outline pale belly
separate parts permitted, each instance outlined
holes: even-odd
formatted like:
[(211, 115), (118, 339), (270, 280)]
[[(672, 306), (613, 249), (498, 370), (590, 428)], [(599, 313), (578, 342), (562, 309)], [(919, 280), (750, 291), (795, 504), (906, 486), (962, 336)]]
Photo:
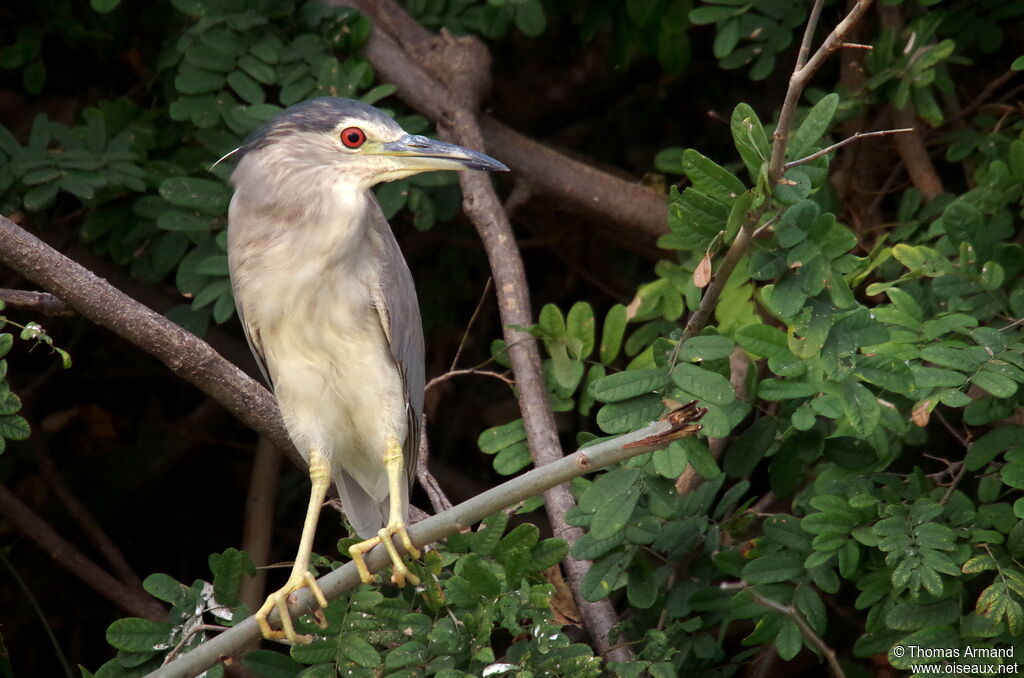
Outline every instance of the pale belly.
[[(382, 501), (389, 492), (383, 461), (388, 435), (404, 442), (407, 427), (401, 379), (388, 351), (376, 312), (371, 308), (365, 318), (347, 318), (341, 329), (329, 319), (312, 318), (280, 324), (273, 342), (265, 342), (269, 367), (284, 420), (290, 435), (304, 457), (317, 448), (325, 450), (331, 458), (332, 468), (346, 470), (375, 501)], [(325, 347), (343, 346), (345, 350), (331, 351)]]

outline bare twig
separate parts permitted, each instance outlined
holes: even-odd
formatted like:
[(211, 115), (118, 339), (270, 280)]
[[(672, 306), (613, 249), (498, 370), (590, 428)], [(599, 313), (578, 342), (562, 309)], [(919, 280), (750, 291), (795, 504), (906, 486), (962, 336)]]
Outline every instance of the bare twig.
[(892, 134), (913, 132), (915, 130), (911, 127), (906, 128), (881, 130), (869, 132), (859, 132), (838, 142), (800, 159), (784, 163), (783, 168), (784, 171), (811, 162), (840, 148), (848, 144), (861, 139), (871, 137), (884, 136)]
[(446, 373), (433, 378), (427, 383), (424, 389), (428, 391), (440, 384), (445, 382), (454, 377), (459, 376), (471, 375), (482, 376), (496, 379), (502, 381), (511, 388), (515, 388), (515, 381), (500, 373), (492, 371), (472, 368), (457, 370), (452, 370)]
[(67, 678), (75, 678), (76, 674), (72, 669), (63, 650), (54, 633), (51, 625), (36, 598), (7, 556), (5, 550), (0, 550), (0, 559), (7, 567), (15, 583), (25, 596), (44, 629), (53, 652), (60, 663)]
[[(552, 486), (566, 483), (574, 478), (635, 456), (668, 445), (670, 438), (665, 436), (675, 428), (668, 421), (658, 421), (632, 433), (585, 448), (548, 465), (534, 469), (486, 491), (446, 511), (412, 525), (408, 531), (414, 546), (429, 544), (475, 523), (504, 507), (543, 493)], [(197, 675), (260, 636), (260, 631), (254, 618), (250, 617), (150, 674), (149, 678), (181, 678)], [(347, 564), (317, 580), (326, 597), (331, 599), (359, 585), (360, 581), (353, 562)], [(316, 607), (317, 603), (307, 589), (302, 589), (294, 595), (296, 602), (289, 606), (292, 617), (296, 618)], [(391, 563), (385, 548), (379, 546), (365, 557), (370, 571), (377, 571)], [(270, 619), (272, 624), (277, 623), (275, 610)]]
[(800, 630), (802, 635), (824, 655), (834, 675), (838, 678), (845, 678), (845, 673), (839, 663), (835, 653), (813, 629), (796, 608), (790, 605), (785, 605), (763, 595), (745, 582), (721, 582), (720, 587), (725, 590), (739, 590), (746, 591), (759, 604), (774, 610), (790, 618)]
[(75, 316), (75, 311), (57, 297), (48, 293), (1, 288), (0, 293), (0, 299), (9, 307), (41, 313), (50, 316)]
[(136, 590), (122, 583), (102, 569), (59, 535), (41, 518), (26, 505), (5, 485), (0, 484), (0, 512), (24, 535), (33, 541), (70, 572), (99, 594), (130, 614), (154, 620), (162, 620), (165, 614), (161, 605), (140, 590)]
[[(253, 458), (246, 500), (242, 540), (242, 549), (250, 555), (254, 563), (261, 565), (269, 560), (276, 492), (282, 457), (279, 451), (266, 439), (261, 436), (257, 441), (256, 452)], [(242, 585), (241, 598), (251, 609), (258, 609), (264, 598), (267, 574), (265, 569), (258, 568), (255, 576), (246, 580)]]
[[(455, 370), (469, 336), (471, 329), (484, 306), (488, 294), (491, 289), (493, 282), (493, 277), (488, 277), (476, 307), (467, 324), (464, 332), (449, 369), (449, 373)], [(426, 388), (429, 388), (429, 384)]]
[(416, 472), (417, 478), (421, 486), (427, 494), (435, 513), (440, 513), (450, 509), (453, 505), (434, 476), (429, 469), (429, 444), (426, 432), (426, 417), (424, 416), (422, 431), (420, 438)]
[(125, 558), (119, 547), (113, 542), (74, 492), (71, 487), (60, 473), (39, 433), (32, 437), (39, 467), (46, 480), (48, 488), (52, 490), (71, 516), (78, 524), (82, 531), (100, 552), (122, 582), (140, 594), (144, 594), (141, 580)]

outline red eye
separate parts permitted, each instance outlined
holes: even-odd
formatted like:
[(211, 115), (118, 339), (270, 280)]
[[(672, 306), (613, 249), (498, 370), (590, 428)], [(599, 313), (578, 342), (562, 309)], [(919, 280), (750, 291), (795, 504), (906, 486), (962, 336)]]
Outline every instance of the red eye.
[(366, 141), (366, 136), (363, 130), (357, 127), (350, 127), (343, 130), (340, 135), (341, 140), (345, 147), (353, 149), (358, 148)]

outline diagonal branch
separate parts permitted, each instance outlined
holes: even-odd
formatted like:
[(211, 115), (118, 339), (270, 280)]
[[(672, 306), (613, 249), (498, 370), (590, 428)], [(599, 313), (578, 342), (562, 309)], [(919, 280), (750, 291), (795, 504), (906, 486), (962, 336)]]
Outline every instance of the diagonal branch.
[[(377, 29), (367, 47), (367, 54), (386, 78), (394, 80), (402, 97), (437, 121), (442, 137), (469, 148), (484, 148), (486, 143), (475, 113), (490, 84), (490, 57), (484, 44), (475, 38), (453, 38), (445, 33), (436, 37), (415, 23), (394, 0), (346, 0), (371, 17)], [(493, 274), (505, 339), (518, 390), (519, 404), (533, 460), (538, 468), (563, 458), (541, 366), (541, 357), (537, 341), (532, 335), (517, 328), (532, 325), (532, 313), (524, 265), (507, 215), (486, 174), (469, 172), (460, 175), (465, 211), (476, 228), (486, 250)], [(606, 599), (595, 603), (582, 597), (581, 586), (591, 564), (569, 556), (562, 562), (586, 628), (600, 653), (613, 661), (627, 661), (633, 656), (629, 647), (613, 647), (609, 637), (618, 620), (614, 607)], [(572, 544), (584, 533), (564, 518), (576, 504), (567, 486), (554, 486), (545, 493), (545, 506), (554, 534)], [(602, 189), (588, 185), (585, 199), (591, 204)], [(488, 146), (489, 151), (504, 159), (503, 149)], [(519, 166), (528, 180), (534, 168)], [(385, 64), (401, 66), (389, 69)]]
[[(679, 434), (673, 434), (679, 430), (667, 421), (658, 421), (630, 434), (595, 444), (550, 464), (532, 470), (484, 492), (448, 510), (430, 517), (409, 527), (409, 537), (417, 547), (435, 542), (447, 535), (471, 525), (507, 506), (512, 505), (544, 492), (550, 488), (601, 468), (668, 445)], [(151, 673), (147, 678), (181, 678), (198, 675), (261, 636), (255, 618), (249, 617), (233, 627)], [(358, 586), (360, 582), (355, 566), (351, 562), (319, 579), (317, 583), (330, 600)], [(294, 593), (296, 602), (288, 608), (295, 619), (316, 607), (316, 601), (306, 588)], [(366, 556), (366, 563), (371, 571), (376, 571), (390, 564), (385, 548), (379, 547)], [(270, 621), (276, 623), (276, 609)]]
[[(610, 222), (631, 232), (657, 237), (668, 232), (665, 196), (633, 182), (626, 181), (571, 158), (510, 128), (490, 115), (479, 115), (479, 125), (490, 153), (506, 164), (538, 194), (550, 197), (555, 203), (604, 223)], [(436, 58), (419, 58), (416, 52), (429, 46), (434, 37), (393, 3), (373, 0), (334, 0), (335, 4), (355, 6), (371, 17), (376, 27), (362, 51), (382, 79), (397, 86), (397, 95), (408, 104), (435, 121), (443, 120), (451, 104), (447, 88), (438, 85), (440, 71), (444, 71), (445, 62)]]
[(0, 483), (0, 512), (24, 535), (28, 537), (92, 589), (128, 613), (154, 620), (162, 620), (165, 614), (162, 606), (139, 589), (135, 589), (117, 580), (64, 539), (4, 485)]
[(216, 352), (207, 343), (131, 298), (6, 218), (0, 216), (0, 261), (43, 289), (55, 295), (82, 316), (110, 330), (161, 360), (175, 373), (215, 399), (230, 412), (289, 455), (300, 468), (306, 468), (287, 435), (274, 398), (266, 389)]

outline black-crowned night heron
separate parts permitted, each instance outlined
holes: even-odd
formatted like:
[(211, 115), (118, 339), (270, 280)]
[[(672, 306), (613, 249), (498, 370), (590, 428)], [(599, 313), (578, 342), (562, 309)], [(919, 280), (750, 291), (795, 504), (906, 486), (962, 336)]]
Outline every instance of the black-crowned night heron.
[[(236, 152), (238, 163), (230, 178), (235, 190), (229, 208), (228, 257), (236, 306), (248, 341), (276, 397), (290, 437), (309, 466), (312, 491), (298, 551), (288, 582), (269, 597), (256, 614), (263, 636), (304, 643), (310, 639), (295, 632), (286, 603), (289, 594), (307, 585), (322, 607), (328, 604), (308, 568), (316, 524), (332, 478), (337, 486), (346, 515), (363, 541), (349, 549), (364, 583), (373, 581), (362, 556), (382, 542), (391, 556), (394, 584), (416, 583), (391, 538), (397, 535), (406, 553), (418, 557), (406, 531), (409, 492), (419, 440), (424, 386), (424, 349), (420, 314), (413, 280), (395, 238), (370, 189), (375, 184), (433, 170), (508, 170), (504, 165), (481, 153), (405, 132), (394, 120), (371, 106), (344, 98), (324, 97), (294, 105), (253, 133)], [(282, 629), (272, 629), (267, 620), (275, 606), (279, 611)]]

